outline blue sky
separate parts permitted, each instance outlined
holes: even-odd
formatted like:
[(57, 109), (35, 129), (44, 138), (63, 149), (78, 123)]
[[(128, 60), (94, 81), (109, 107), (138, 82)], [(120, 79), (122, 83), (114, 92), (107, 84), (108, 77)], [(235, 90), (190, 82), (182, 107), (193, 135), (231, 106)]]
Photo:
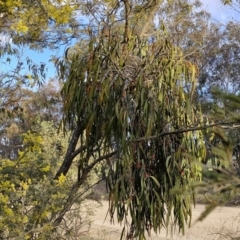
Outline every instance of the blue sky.
[(201, 1), (203, 4), (203, 8), (210, 12), (212, 16), (212, 20), (215, 20), (220, 22), (224, 24), (225, 23), (228, 21), (240, 21), (240, 13), (238, 13), (231, 7), (227, 5), (223, 5), (221, 1), (222, 0), (201, 0)]
[(47, 66), (47, 79), (52, 78), (55, 76), (56, 76), (56, 70), (53, 63), (51, 61), (50, 63), (51, 56), (55, 56), (60, 57), (64, 55), (65, 47), (61, 47), (60, 49), (52, 51), (46, 49), (42, 51), (44, 52), (38, 52), (31, 50), (28, 49), (24, 54), (24, 59), (27, 57), (31, 58), (36, 64), (40, 64), (42, 61), (43, 63), (45, 62)]
[[(224, 24), (228, 21), (233, 20), (231, 21), (238, 20), (240, 23), (240, 12), (239, 14), (228, 6), (224, 6), (221, 2), (221, 0), (201, 0), (203, 3), (203, 8), (205, 9), (212, 14), (212, 20), (220, 22)], [(42, 52), (38, 52), (34, 51), (28, 49), (28, 50), (25, 49), (23, 53), (22, 61), (25, 61), (26, 57), (30, 57), (36, 64), (40, 64), (41, 62), (45, 62), (47, 65), (48, 70), (47, 73), (47, 80), (50, 78), (54, 78), (56, 75), (56, 71), (54, 66), (53, 63), (49, 62), (49, 60), (53, 54), (54, 55), (60, 57), (64, 54), (65, 47), (61, 47), (59, 50), (51, 51), (46, 49)], [(14, 63), (16, 63), (16, 60), (13, 60), (10, 65), (14, 66)], [(8, 67), (5, 67), (5, 71), (6, 69)]]

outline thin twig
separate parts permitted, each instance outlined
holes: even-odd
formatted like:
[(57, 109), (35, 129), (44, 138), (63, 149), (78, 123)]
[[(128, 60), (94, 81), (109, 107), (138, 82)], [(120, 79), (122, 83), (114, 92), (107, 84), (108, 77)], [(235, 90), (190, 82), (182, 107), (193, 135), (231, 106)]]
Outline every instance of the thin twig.
[(217, 123), (206, 125), (201, 126), (197, 127), (192, 127), (183, 129), (173, 130), (175, 131), (163, 132), (161, 133), (153, 136), (149, 136), (131, 140), (128, 141), (130, 142), (139, 142), (143, 141), (152, 140), (161, 137), (171, 135), (173, 135), (186, 132), (190, 132), (194, 131), (207, 129), (210, 128), (217, 126), (224, 127), (226, 125), (236, 124), (239, 122), (228, 122), (224, 123)]

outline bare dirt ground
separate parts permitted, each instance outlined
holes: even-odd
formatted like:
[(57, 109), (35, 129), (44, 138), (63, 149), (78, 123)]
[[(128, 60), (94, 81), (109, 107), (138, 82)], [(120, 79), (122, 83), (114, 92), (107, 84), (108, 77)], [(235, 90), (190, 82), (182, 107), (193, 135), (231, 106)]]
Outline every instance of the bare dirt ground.
[[(220, 207), (215, 209), (207, 218), (200, 222), (201, 221), (196, 222), (196, 220), (201, 214), (204, 211), (205, 207), (204, 205), (197, 205), (193, 211), (192, 227), (189, 230), (186, 226), (186, 229), (184, 237), (183, 235), (177, 231), (173, 234), (170, 233), (166, 236), (166, 230), (162, 229), (161, 233), (157, 235), (153, 233), (148, 239), (151, 240), (229, 240), (240, 240), (240, 208), (236, 207)], [(115, 224), (111, 224), (108, 216), (104, 222), (108, 208), (108, 201), (102, 201), (102, 206), (99, 205), (95, 213), (92, 217), (93, 221), (90, 232), (87, 234), (89, 240), (116, 240), (120, 238), (122, 227), (115, 220)]]

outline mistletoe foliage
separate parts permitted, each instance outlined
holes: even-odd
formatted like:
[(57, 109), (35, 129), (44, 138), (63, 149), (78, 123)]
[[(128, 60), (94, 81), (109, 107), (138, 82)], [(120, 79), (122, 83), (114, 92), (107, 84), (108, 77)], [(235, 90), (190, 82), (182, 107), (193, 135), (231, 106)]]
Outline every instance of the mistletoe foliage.
[[(109, 211), (111, 220), (116, 212), (118, 221), (125, 223), (125, 229), (131, 226), (128, 230), (128, 237), (138, 236), (140, 240), (144, 238), (145, 229), (149, 232), (152, 228), (155, 232), (171, 224), (176, 225), (183, 231), (185, 223), (191, 223), (191, 199), (195, 195), (191, 185), (201, 180), (201, 170), (199, 164), (205, 156), (205, 148), (201, 131), (187, 131), (187, 129), (198, 126), (201, 122), (202, 117), (201, 112), (192, 105), (192, 98), (195, 90), (197, 70), (196, 66), (185, 60), (180, 49), (174, 46), (161, 29), (157, 37), (150, 41), (130, 34), (127, 41), (117, 35), (105, 37), (90, 38), (88, 47), (83, 54), (74, 53), (71, 57), (59, 63), (60, 75), (65, 82), (62, 92), (64, 103), (64, 111), (63, 126), (78, 129), (77, 136), (81, 144), (85, 146), (85, 153), (80, 157), (79, 164), (83, 169), (87, 164), (85, 155), (91, 153), (94, 157), (94, 150), (99, 146), (103, 146), (98, 154), (98, 160), (106, 160), (107, 176), (107, 182), (109, 190)], [(70, 161), (67, 167), (60, 169), (57, 175), (66, 174), (71, 165)]]

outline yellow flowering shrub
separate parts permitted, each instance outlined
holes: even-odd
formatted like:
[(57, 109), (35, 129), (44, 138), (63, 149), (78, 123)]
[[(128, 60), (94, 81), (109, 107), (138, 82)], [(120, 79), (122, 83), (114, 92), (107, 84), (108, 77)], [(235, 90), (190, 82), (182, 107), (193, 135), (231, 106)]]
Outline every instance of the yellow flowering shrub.
[(51, 225), (58, 213), (62, 208), (68, 194), (69, 184), (71, 184), (71, 179), (61, 175), (58, 180), (53, 180), (55, 172), (62, 159), (62, 152), (61, 155), (55, 146), (57, 143), (62, 145), (62, 151), (66, 151), (64, 146), (67, 146), (67, 138), (57, 134), (51, 123), (44, 122), (38, 129), (39, 133), (34, 133), (30, 131), (22, 135), (24, 146), (20, 152), (18, 158), (14, 160), (4, 159), (0, 159), (0, 239), (5, 239), (18, 237), (22, 239), (35, 239), (41, 236), (41, 239), (48, 239), (53, 229)]
[[(3, 16), (8, 17), (8, 25), (9, 23), (12, 29), (20, 33), (25, 33), (29, 31), (46, 30), (48, 29), (49, 19), (54, 20), (56, 24), (66, 24), (69, 20), (72, 14), (76, 7), (76, 1), (72, 0), (64, 0), (54, 1), (42, 0), (36, 1), (36, 0), (28, 2), (21, 0), (7, 0), (3, 1), (0, 1), (0, 12)], [(0, 21), (0, 28), (1, 24), (5, 25)]]

